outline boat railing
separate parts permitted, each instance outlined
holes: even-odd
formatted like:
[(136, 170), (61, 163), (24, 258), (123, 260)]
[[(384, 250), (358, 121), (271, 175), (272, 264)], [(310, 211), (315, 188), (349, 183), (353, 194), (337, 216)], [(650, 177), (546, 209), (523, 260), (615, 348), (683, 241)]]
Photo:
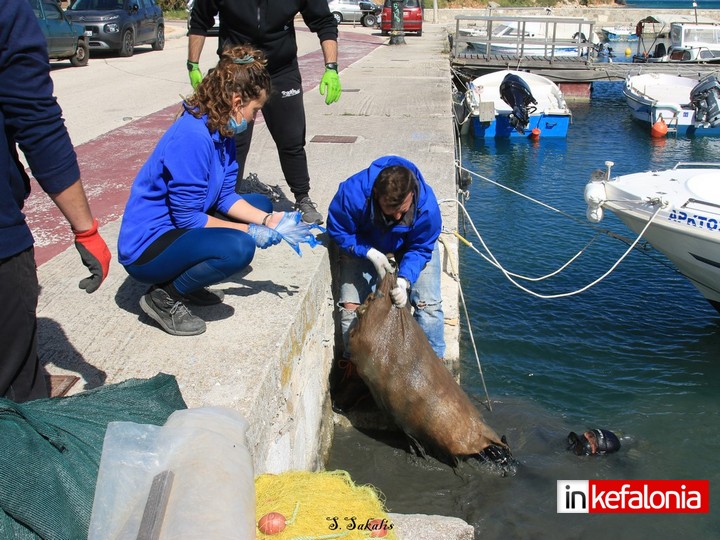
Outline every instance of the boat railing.
[(715, 203), (703, 200), (693, 198), (689, 198), (680, 208), (687, 208), (689, 205), (694, 204), (716, 208), (720, 208), (720, 204)]
[[(453, 53), (456, 57), (471, 43), (474, 49), (477, 44), (484, 44), (485, 55), (492, 55), (492, 45), (509, 45), (518, 56), (543, 56), (553, 58), (558, 49), (576, 48), (579, 56), (585, 55), (584, 49), (593, 50), (592, 38), (594, 34), (594, 21), (580, 17), (494, 16), (481, 16), (457, 15), (455, 32), (453, 38)], [(502, 25), (511, 26), (515, 31), (513, 35), (503, 35), (496, 30)], [(544, 54), (530, 53), (541, 48)], [(472, 33), (466, 32), (469, 27), (477, 30)], [(513, 54), (512, 49), (505, 54)]]
[(709, 169), (720, 168), (720, 162), (678, 162), (672, 169), (694, 168), (696, 169), (701, 168), (705, 168)]

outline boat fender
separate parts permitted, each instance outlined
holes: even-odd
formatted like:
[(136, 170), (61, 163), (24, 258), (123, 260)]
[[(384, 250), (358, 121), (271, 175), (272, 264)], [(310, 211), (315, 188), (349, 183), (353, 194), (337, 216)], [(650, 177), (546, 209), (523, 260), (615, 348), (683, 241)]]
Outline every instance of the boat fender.
[[(588, 207), (586, 214), (588, 221), (595, 223), (600, 222), (604, 216), (602, 205), (607, 199), (604, 182), (594, 180), (585, 185), (584, 199)], [(603, 171), (597, 171), (592, 175), (599, 177), (604, 176)]]
[(652, 125), (651, 130), (651, 136), (655, 138), (662, 138), (666, 136), (668, 132), (668, 128), (667, 125), (661, 116), (660, 119)]
[(534, 141), (539, 140), (541, 134), (541, 130), (536, 127), (537, 128), (533, 128), (530, 135), (530, 139)]

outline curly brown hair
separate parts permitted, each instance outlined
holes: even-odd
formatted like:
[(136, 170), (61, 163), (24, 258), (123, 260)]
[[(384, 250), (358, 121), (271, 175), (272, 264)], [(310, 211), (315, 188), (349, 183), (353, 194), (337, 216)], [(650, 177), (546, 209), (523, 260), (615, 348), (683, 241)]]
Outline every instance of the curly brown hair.
[(240, 45), (225, 48), (216, 67), (210, 70), (192, 95), (185, 100), (189, 113), (198, 118), (207, 113), (208, 118), (207, 126), (210, 131), (219, 131), (223, 136), (230, 137), (234, 134), (227, 126), (233, 105), (233, 96), (238, 95), (243, 102), (258, 99), (264, 94), (269, 97), (271, 90), (271, 79), (265, 67), (267, 61), (263, 52), (248, 45)]

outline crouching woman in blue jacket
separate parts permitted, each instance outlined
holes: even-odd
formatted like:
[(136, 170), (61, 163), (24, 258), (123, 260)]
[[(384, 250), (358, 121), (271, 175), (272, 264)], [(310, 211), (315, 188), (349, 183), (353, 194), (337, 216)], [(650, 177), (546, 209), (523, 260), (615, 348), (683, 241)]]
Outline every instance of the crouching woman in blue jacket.
[[(253, 258), (256, 247), (265, 248), (280, 242), (281, 236), (274, 230), (285, 215), (281, 212), (273, 213), (271, 200), (262, 194), (235, 194), (237, 166), (234, 136), (244, 131), (262, 107), (271, 92), (271, 84), (262, 52), (248, 46), (237, 46), (225, 50), (216, 66), (183, 104), (183, 112), (163, 136), (135, 179), (124, 213), (118, 243), (119, 261), (134, 279), (152, 285), (140, 301), (140, 307), (168, 333), (183, 336), (196, 335), (206, 331), (205, 321), (191, 313), (186, 304), (209, 305), (223, 302), (224, 293), (206, 289), (247, 267)], [(226, 220), (214, 216), (218, 213), (225, 216)]]

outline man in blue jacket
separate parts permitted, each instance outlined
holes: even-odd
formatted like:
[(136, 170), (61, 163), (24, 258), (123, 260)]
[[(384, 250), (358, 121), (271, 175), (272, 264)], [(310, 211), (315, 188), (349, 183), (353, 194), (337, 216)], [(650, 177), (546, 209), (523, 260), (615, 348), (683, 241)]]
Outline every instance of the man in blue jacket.
[(75, 235), (75, 245), (92, 275), (80, 281), (80, 287), (90, 293), (96, 291), (108, 273), (110, 253), (98, 230), (98, 223), (91, 214), (80, 177), (76, 155), (62, 118), (62, 112), (54, 96), (45, 40), (29, 2), (25, 0), (4, 0), (0, 14), (0, 97), (0, 396), (20, 402), (47, 396), (49, 391), (38, 360), (36, 310), (39, 291), (33, 247), (33, 238), (22, 211), (30, 190), (30, 181), (16, 151), (16, 144), (23, 153), (36, 180), (65, 216)]
[(413, 308), (413, 315), (424, 331), (438, 358), (444, 358), (445, 351), (444, 330), (444, 317), (440, 285), (441, 269), (438, 241), (442, 226), (439, 205), (433, 192), (415, 165), (406, 159), (395, 156), (386, 156), (376, 160), (367, 168), (342, 182), (329, 207), (327, 231), (340, 248), (340, 288), (339, 299), (345, 358), (352, 358), (348, 347), (349, 331), (357, 318), (356, 310), (386, 273), (395, 271), (385, 255), (392, 252), (399, 263), (397, 270), (397, 287), (391, 290), (392, 303), (403, 308), (409, 301)]
[[(321, 224), (323, 217), (309, 196), (310, 182), (305, 145), (306, 125), (301, 74), (298, 64), (296, 34), (294, 23), (295, 16), (301, 14), (309, 30), (317, 34), (321, 46), (325, 67), (319, 88), (328, 105), (340, 99), (341, 89), (338, 73), (337, 23), (331, 13), (326, 0), (195, 0), (190, 17), (187, 67), (192, 87), (196, 88), (202, 78), (199, 61), (209, 29), (213, 27), (215, 14), (220, 16), (218, 54), (228, 45), (250, 44), (262, 50), (267, 58), (267, 69), (271, 77), (273, 91), (262, 110), (264, 120), (277, 148), (281, 168), (295, 200), (295, 208), (301, 212), (305, 222)], [(252, 123), (245, 132), (235, 138), (237, 150), (238, 182), (243, 178), (245, 163), (251, 141), (253, 129)]]

